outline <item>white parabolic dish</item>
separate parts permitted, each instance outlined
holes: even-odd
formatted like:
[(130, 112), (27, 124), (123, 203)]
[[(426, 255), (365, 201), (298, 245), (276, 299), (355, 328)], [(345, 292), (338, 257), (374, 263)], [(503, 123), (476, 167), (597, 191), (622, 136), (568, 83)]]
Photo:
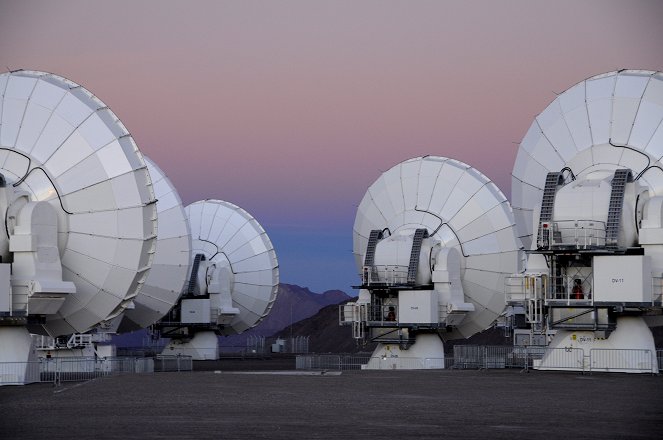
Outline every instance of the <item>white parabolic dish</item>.
[(485, 176), (475, 169), (459, 161), (442, 157), (426, 156), (404, 161), (384, 173), (369, 187), (358, 208), (354, 225), (353, 250), (360, 274), (371, 230), (388, 228), (392, 235), (404, 229), (426, 228), (435, 240), (439, 240), (444, 246), (456, 248), (463, 256), (461, 264), (461, 279), (466, 298), (475, 305), (475, 311), (469, 314), (451, 337), (468, 337), (489, 327), (505, 308), (504, 286), (506, 277), (518, 271), (521, 244), (516, 237), (513, 216), (509, 203), (500, 190)]
[(152, 186), (144, 161), (128, 131), (108, 107), (83, 87), (66, 79), (49, 73), (30, 71), (17, 71), (0, 74), (0, 115), (0, 171), (8, 180), (29, 193), (32, 200), (50, 202), (58, 212), (58, 243), (63, 269), (63, 279), (75, 283), (76, 292), (68, 295), (58, 314), (47, 317), (44, 329), (53, 336), (86, 331), (104, 321), (118, 316), (137, 294), (150, 268), (156, 233), (156, 211)]
[(613, 170), (619, 168), (630, 168), (635, 176), (653, 164), (640, 178), (638, 182), (646, 184), (655, 195), (663, 195), (663, 89), (663, 73), (643, 70), (621, 70), (594, 76), (579, 83), (557, 96), (542, 113), (537, 116), (520, 144), (512, 174), (512, 200), (518, 234), (527, 249), (531, 247), (533, 224), (533, 212), (540, 203), (547, 173), (569, 167), (576, 176), (586, 175), (596, 170)]
[(191, 262), (191, 239), (188, 221), (180, 198), (174, 186), (164, 173), (152, 160), (144, 156), (153, 185), (157, 201), (158, 229), (156, 249), (150, 272), (139, 293), (133, 300), (135, 307), (124, 312), (124, 317), (118, 331), (125, 332), (148, 327), (166, 315), (177, 302), (185, 285)]
[(204, 254), (207, 260), (229, 267), (233, 275), (234, 281), (231, 285), (232, 304), (241, 311), (227, 327), (220, 330), (224, 334), (240, 333), (258, 324), (269, 312), (277, 296), (279, 277), (278, 263), (272, 243), (261, 225), (246, 211), (231, 203), (218, 200), (206, 200), (193, 203), (185, 209), (190, 224), (192, 243), (192, 255)]

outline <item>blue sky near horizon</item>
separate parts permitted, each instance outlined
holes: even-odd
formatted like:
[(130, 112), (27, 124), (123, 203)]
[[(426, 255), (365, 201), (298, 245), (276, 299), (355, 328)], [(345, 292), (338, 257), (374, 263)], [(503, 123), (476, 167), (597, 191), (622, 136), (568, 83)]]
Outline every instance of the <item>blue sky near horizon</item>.
[(0, 64), (2, 70), (20, 68), (55, 72), (84, 86), (109, 105), (130, 131), (141, 151), (153, 159), (175, 184), (185, 204), (208, 198), (227, 200), (248, 210), (263, 226), (275, 244), (283, 282), (301, 285), (318, 292), (337, 288), (353, 295), (350, 286), (358, 282), (351, 249), (354, 212), (368, 186), (384, 171), (407, 158), (429, 154), (455, 158), (472, 165), (493, 180), (508, 197), (510, 193), (510, 174), (517, 148), (535, 116), (559, 93), (589, 76), (622, 68), (663, 70), (663, 2), (654, 0), (518, 1), (371, 0), (179, 1), (0, 0)]
[[(359, 281), (352, 252), (352, 236), (345, 230), (313, 230), (287, 229), (273, 228), (269, 234), (276, 251), (281, 267), (285, 267), (286, 277), (282, 277), (282, 281), (308, 288), (313, 291), (321, 293), (324, 291), (336, 289), (341, 290), (352, 296), (356, 296), (358, 292), (352, 289), (352, 285), (358, 285)], [(289, 281), (287, 277), (292, 277), (295, 281)], [(323, 286), (336, 286), (330, 288)], [(346, 274), (343, 278), (340, 274)], [(310, 257), (315, 254), (315, 258)]]

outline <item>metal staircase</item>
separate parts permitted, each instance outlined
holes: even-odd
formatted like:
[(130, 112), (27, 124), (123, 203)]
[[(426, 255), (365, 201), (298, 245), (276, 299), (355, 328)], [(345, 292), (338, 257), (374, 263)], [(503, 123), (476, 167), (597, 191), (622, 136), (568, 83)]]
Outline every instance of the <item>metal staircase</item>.
[[(537, 237), (537, 247), (542, 248), (550, 247), (550, 234), (543, 234), (543, 230), (548, 228), (543, 228), (543, 224), (547, 223), (549, 224), (552, 220), (555, 198), (558, 186), (564, 183), (563, 172), (549, 172), (546, 178), (540, 211), (538, 232)], [(552, 229), (552, 225), (548, 226)]]
[(617, 169), (611, 182), (612, 188), (609, 204), (608, 217), (606, 225), (606, 246), (611, 247), (617, 247), (623, 204), (624, 195), (626, 183), (632, 181), (632, 174), (630, 169)]
[[(364, 266), (367, 267), (370, 273), (370, 280), (374, 282), (378, 282), (378, 273), (374, 269), (374, 262), (376, 247), (378, 242), (382, 236), (382, 230), (371, 230), (364, 260)], [(365, 280), (365, 282), (369, 280)]]
[(423, 239), (428, 237), (428, 231), (424, 228), (416, 229), (413, 239), (413, 243), (411, 253), (408, 269), (407, 280), (408, 285), (414, 285), (416, 281), (417, 270), (419, 265), (420, 255), (421, 248)]
[(205, 254), (196, 254), (192, 265), (191, 272), (186, 291), (186, 296), (194, 296), (197, 277), (200, 262), (205, 260)]
[(379, 241), (381, 234), (381, 230), (371, 230), (365, 256), (364, 263), (365, 266), (374, 266), (374, 261), (375, 253), (377, 242)]

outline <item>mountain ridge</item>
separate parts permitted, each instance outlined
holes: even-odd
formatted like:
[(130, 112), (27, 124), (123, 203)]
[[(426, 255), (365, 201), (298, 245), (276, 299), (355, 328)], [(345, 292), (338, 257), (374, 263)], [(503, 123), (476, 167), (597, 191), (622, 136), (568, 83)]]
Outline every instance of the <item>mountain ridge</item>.
[(262, 336), (269, 337), (297, 322), (316, 315), (321, 308), (349, 300), (351, 297), (341, 290), (330, 290), (320, 293), (313, 292), (307, 287), (302, 287), (294, 284), (280, 283), (276, 300), (269, 314), (257, 326), (237, 335), (226, 336), (220, 338), (220, 345), (222, 350), (226, 347), (245, 347), (247, 338), (251, 336)]
[[(307, 287), (302, 287), (294, 284), (280, 283), (276, 299), (269, 314), (256, 326), (238, 335), (222, 336), (218, 338), (221, 351), (227, 350), (231, 351), (246, 347), (247, 338), (254, 336), (261, 336), (268, 337), (299, 321), (313, 316), (323, 307), (349, 300), (351, 297), (346, 293), (340, 290), (330, 290), (320, 293), (313, 292)], [(147, 328), (129, 333), (112, 336), (113, 342), (117, 347), (139, 347), (144, 346), (148, 338)]]

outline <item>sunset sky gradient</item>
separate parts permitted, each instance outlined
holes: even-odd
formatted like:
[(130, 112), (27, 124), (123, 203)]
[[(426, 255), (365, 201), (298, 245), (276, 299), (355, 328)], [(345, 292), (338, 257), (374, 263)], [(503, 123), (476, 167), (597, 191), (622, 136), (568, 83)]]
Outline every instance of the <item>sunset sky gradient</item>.
[(294, 1), (16, 1), (0, 0), (0, 70), (28, 69), (50, 71), (82, 84), (110, 106), (132, 133), (141, 151), (153, 159), (175, 184), (185, 204), (209, 197), (239, 204), (257, 218), (273, 240), (280, 261), (282, 281), (307, 286), (314, 290), (341, 289), (347, 291), (358, 281), (351, 252), (355, 209), (369, 185), (385, 170), (410, 157), (429, 154), (457, 158), (481, 170), (509, 196), (511, 170), (518, 144), (534, 118), (559, 92), (592, 75), (622, 68), (663, 70), (663, 2), (657, 1)]

